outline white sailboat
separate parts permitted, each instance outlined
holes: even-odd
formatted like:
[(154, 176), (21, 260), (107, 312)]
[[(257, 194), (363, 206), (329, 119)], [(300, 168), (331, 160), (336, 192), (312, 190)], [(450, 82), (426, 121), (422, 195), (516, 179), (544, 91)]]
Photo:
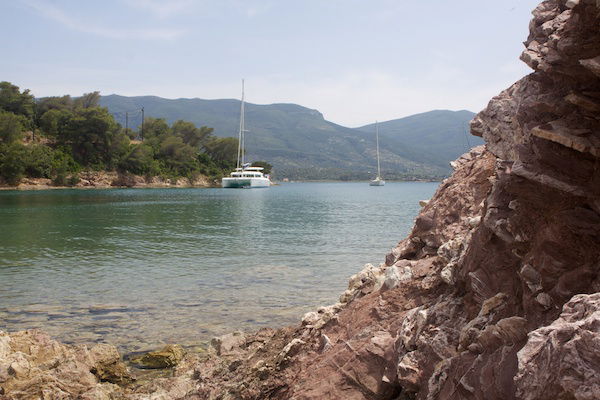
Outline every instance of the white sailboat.
[(384, 186), (385, 184), (385, 180), (381, 177), (380, 164), (379, 149), (378, 128), (378, 124), (376, 121), (376, 137), (377, 159), (377, 174), (376, 178), (370, 181), (369, 185), (372, 186)]
[(256, 188), (269, 187), (271, 183), (270, 179), (262, 173), (263, 167), (250, 167), (251, 163), (245, 163), (245, 120), (244, 97), (244, 80), (242, 80), (242, 90), (240, 116), (240, 124), (238, 138), (238, 148), (236, 169), (230, 173), (230, 176), (222, 179), (222, 188)]

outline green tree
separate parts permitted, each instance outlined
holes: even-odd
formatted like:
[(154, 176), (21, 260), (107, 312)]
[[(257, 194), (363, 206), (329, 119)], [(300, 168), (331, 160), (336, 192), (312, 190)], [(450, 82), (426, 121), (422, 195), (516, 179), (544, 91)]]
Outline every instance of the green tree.
[(17, 185), (25, 175), (25, 168), (26, 166), (24, 162), (27, 156), (27, 148), (20, 143), (13, 143), (10, 145), (4, 145), (0, 147), (0, 175), (8, 184)]
[(137, 145), (132, 145), (129, 152), (123, 159), (119, 165), (119, 169), (140, 175), (154, 175), (159, 173), (158, 163), (154, 159), (153, 149), (149, 146), (145, 144), (141, 144)]
[(99, 91), (93, 91), (95, 92), (87, 93), (83, 94), (82, 96), (75, 99), (73, 104), (74, 108), (83, 108), (85, 109), (99, 107), (99, 102), (101, 97)]
[(61, 96), (47, 97), (37, 100), (37, 108), (36, 112), (38, 116), (42, 116), (47, 112), (51, 110), (73, 110), (74, 106), (73, 100), (70, 95)]
[(37, 144), (35, 145), (31, 145), (26, 148), (27, 152), (23, 161), (25, 168), (25, 174), (27, 177), (40, 178), (51, 178), (53, 168), (54, 152), (50, 147), (43, 145)]
[(238, 139), (233, 137), (221, 138), (214, 137), (207, 142), (205, 146), (206, 152), (212, 159), (223, 164), (223, 163), (230, 164), (235, 163), (237, 156), (238, 143)]
[(148, 139), (157, 138), (167, 136), (171, 134), (171, 130), (166, 120), (161, 118), (157, 118), (147, 117), (144, 121), (144, 140)]
[(14, 85), (9, 82), (4, 81), (0, 83), (0, 110), (11, 112), (15, 114), (24, 116), (27, 121), (31, 121), (34, 114), (35, 105), (34, 96), (30, 94), (29, 90), (20, 91), (19, 87)]
[(184, 143), (188, 144), (193, 147), (198, 148), (204, 145), (211, 136), (214, 129), (204, 126), (197, 128), (193, 123), (181, 120), (177, 120), (172, 126), (171, 129), (173, 135), (181, 137)]
[(48, 136), (57, 138), (65, 133), (66, 128), (73, 117), (74, 116), (73, 112), (68, 109), (62, 109), (54, 108), (45, 112), (39, 119), (38, 123), (43, 132)]
[[(74, 160), (71, 154), (59, 150), (55, 150), (53, 155), (51, 175), (53, 178), (53, 183), (62, 186), (71, 184), (75, 184), (78, 179), (76, 173), (80, 168), (79, 164)], [(70, 175), (72, 179), (68, 179)]]
[(86, 108), (77, 110), (75, 115), (66, 123), (64, 135), (59, 137), (61, 143), (70, 146), (74, 159), (83, 165), (101, 169), (115, 165), (119, 158), (124, 155), (127, 151), (128, 138), (122, 133), (120, 127), (106, 108), (96, 107), (92, 108)]
[(197, 159), (197, 152), (189, 145), (185, 144), (181, 138), (176, 136), (169, 136), (161, 144), (160, 149), (158, 153), (158, 157), (170, 171), (178, 175), (187, 176), (192, 172), (198, 168)]
[(0, 111), (0, 143), (9, 144), (20, 140), (22, 136), (23, 124), (22, 126), (23, 117), (17, 115), (11, 112)]

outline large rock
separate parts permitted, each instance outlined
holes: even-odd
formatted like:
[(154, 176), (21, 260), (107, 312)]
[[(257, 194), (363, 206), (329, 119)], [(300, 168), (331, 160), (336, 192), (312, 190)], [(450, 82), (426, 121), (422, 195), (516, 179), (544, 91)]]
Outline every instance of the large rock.
[(183, 358), (185, 353), (183, 349), (180, 345), (165, 345), (162, 349), (146, 353), (141, 356), (133, 358), (132, 361), (137, 367), (145, 369), (158, 369), (171, 368), (177, 366)]
[(85, 346), (66, 346), (53, 340), (43, 332), (32, 330), (8, 334), (0, 331), (0, 391), (5, 396), (1, 399), (68, 399), (72, 398), (93, 399), (109, 398), (110, 393), (121, 390), (114, 383), (125, 385), (133, 380), (127, 368), (122, 362), (116, 349), (109, 345), (96, 345), (90, 350)]
[(524, 400), (543, 400), (548, 398), (586, 400), (600, 399), (600, 292), (592, 295), (575, 295), (564, 307), (560, 317), (549, 325), (530, 332), (527, 344), (518, 352), (518, 372), (516, 377), (517, 397)]
[(239, 352), (246, 343), (246, 338), (244, 334), (240, 331), (236, 331), (222, 336), (213, 338), (211, 341), (211, 345), (216, 351), (218, 355), (226, 355)]

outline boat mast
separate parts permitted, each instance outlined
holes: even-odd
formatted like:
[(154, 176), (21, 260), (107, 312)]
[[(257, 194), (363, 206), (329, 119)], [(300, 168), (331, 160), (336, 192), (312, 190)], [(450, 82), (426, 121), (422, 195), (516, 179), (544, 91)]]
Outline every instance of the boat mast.
[[(238, 143), (237, 164), (236, 169), (241, 167), (244, 163), (244, 104), (244, 79), (242, 79), (242, 91), (240, 111), (240, 123), (238, 137)], [(241, 163), (239, 162), (241, 158)]]
[(377, 156), (377, 165), (378, 169), (377, 178), (379, 179), (381, 175), (380, 172), (380, 166), (379, 149), (378, 130), (378, 123), (376, 120), (376, 138)]

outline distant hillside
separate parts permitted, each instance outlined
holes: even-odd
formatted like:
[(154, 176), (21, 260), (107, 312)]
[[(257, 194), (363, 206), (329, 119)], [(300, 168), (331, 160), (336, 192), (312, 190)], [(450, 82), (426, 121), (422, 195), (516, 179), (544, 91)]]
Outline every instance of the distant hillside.
[[(325, 120), (319, 111), (292, 104), (259, 105), (246, 103), (247, 148), (249, 159), (263, 159), (273, 163), (278, 177), (288, 177), (292, 179), (369, 179), (376, 167), (374, 126), (367, 126), (356, 129), (347, 128)], [(380, 143), (383, 173), (388, 179), (435, 178), (447, 175), (449, 171), (448, 163), (466, 150), (464, 127), (474, 114), (467, 111), (435, 111), (380, 124)], [(121, 124), (125, 124), (125, 112), (130, 111), (129, 127), (137, 127), (141, 121), (138, 110), (144, 106), (145, 115), (165, 119), (170, 123), (180, 119), (214, 128), (217, 136), (237, 136), (239, 120), (239, 100), (166, 99), (152, 96), (130, 97), (111, 95), (102, 97), (100, 103), (107, 108)], [(475, 137), (469, 137), (473, 144)]]
[[(475, 113), (464, 110), (459, 111), (435, 110), (399, 119), (379, 123), (380, 143), (384, 146), (393, 148), (395, 153), (414, 160), (415, 154), (421, 162), (447, 168), (449, 162), (455, 159), (467, 149), (484, 143), (482, 139), (469, 134), (468, 122), (474, 117)], [(358, 128), (357, 130), (369, 132), (375, 132), (375, 123)]]

